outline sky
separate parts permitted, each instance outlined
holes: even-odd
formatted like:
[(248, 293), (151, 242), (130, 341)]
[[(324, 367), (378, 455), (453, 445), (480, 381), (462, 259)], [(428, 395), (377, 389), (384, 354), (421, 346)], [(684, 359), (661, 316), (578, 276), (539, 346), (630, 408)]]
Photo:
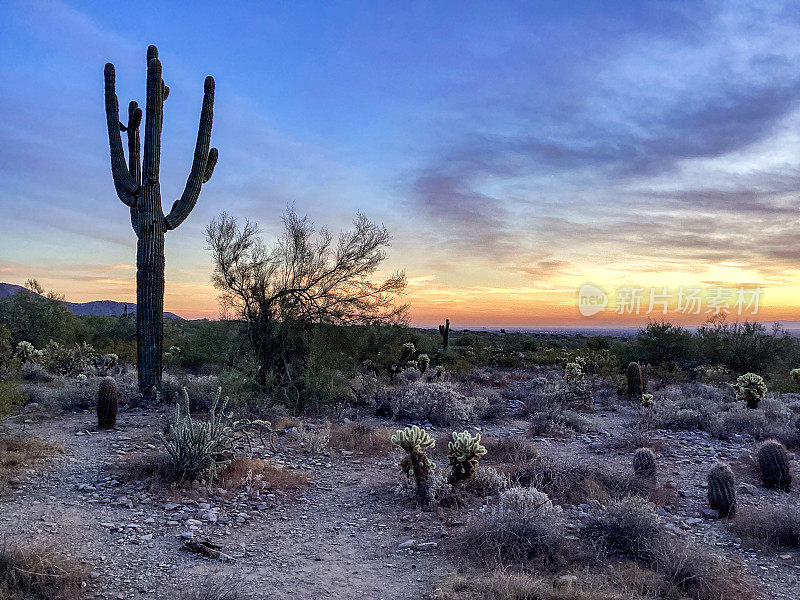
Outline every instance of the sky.
[[(587, 326), (644, 322), (664, 314), (649, 298), (667, 298), (668, 320), (691, 324), (728, 307), (735, 316), (740, 290), (758, 300), (758, 320), (800, 320), (800, 229), (797, 222), (800, 155), (800, 2), (643, 2), (639, 1), (467, 2), (95, 2), (7, 0), (0, 4), (0, 112), (0, 281), (20, 284), (30, 277), (73, 300), (135, 300), (135, 240), (125, 206), (116, 198), (110, 173), (103, 103), (103, 64), (115, 63), (120, 104), (145, 101), (146, 45), (156, 43), (171, 92), (165, 106), (161, 186), (165, 209), (180, 195), (191, 164), (205, 75), (216, 77), (216, 98), (212, 144), (220, 149), (220, 161), (189, 219), (166, 236), (166, 309), (189, 318), (217, 318), (219, 311), (203, 229), (221, 211), (258, 222), (268, 242), (280, 233), (281, 216), (288, 206), (335, 231), (348, 228), (357, 210), (390, 229), (393, 239), (382, 274), (405, 268), (412, 323), (427, 326), (450, 319), (454, 326)], [(584, 316), (578, 290), (592, 284), (609, 298), (602, 311)], [(704, 300), (697, 313), (680, 303), (699, 289)]]

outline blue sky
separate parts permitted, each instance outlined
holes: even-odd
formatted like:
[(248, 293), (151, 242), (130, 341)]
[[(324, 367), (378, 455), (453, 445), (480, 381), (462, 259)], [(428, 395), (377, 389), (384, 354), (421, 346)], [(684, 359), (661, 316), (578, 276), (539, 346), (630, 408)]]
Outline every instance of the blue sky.
[(581, 283), (662, 285), (764, 284), (774, 307), (796, 312), (799, 305), (796, 211), (800, 156), (800, 6), (795, 2), (365, 2), (361, 3), (271, 2), (10, 2), (0, 6), (0, 72), (5, 83), (0, 100), (0, 280), (20, 283), (31, 276), (77, 300), (133, 298), (135, 238), (111, 182), (103, 109), (103, 63), (116, 64), (119, 102), (144, 101), (145, 49), (151, 43), (158, 45), (171, 95), (165, 107), (162, 184), (165, 207), (180, 193), (190, 166), (205, 74), (213, 74), (217, 83), (213, 144), (220, 149), (220, 164), (189, 219), (167, 238), (167, 308), (183, 314), (215, 316), (216, 304), (202, 229), (221, 210), (259, 221), (268, 237), (275, 234), (287, 204), (334, 229), (345, 228), (356, 209), (387, 225), (395, 238), (386, 269), (406, 268), (414, 320), (426, 324), (453, 314), (465, 324), (558, 322), (574, 308), (575, 291)]

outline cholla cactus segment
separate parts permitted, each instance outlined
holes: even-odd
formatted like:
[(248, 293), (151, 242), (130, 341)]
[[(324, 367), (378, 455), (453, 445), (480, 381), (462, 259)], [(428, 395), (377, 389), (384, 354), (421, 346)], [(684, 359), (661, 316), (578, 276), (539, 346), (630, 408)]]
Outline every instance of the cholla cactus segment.
[(435, 441), (428, 432), (415, 425), (402, 430), (398, 430), (391, 436), (391, 442), (404, 450), (409, 454), (422, 452), (435, 446)]
[(643, 393), (641, 399), (641, 405), (646, 408), (650, 408), (654, 406), (654, 395), (649, 393)]
[(41, 363), (44, 354), (41, 350), (37, 350), (29, 341), (22, 341), (17, 344), (15, 354), (16, 358), (23, 364), (28, 363)]
[(471, 478), (474, 474), (480, 457), (486, 454), (486, 448), (479, 443), (481, 439), (480, 435), (472, 436), (467, 430), (460, 433), (452, 432), (453, 441), (448, 443), (448, 459), (452, 469), (451, 477), (454, 482), (464, 481)]
[(790, 375), (795, 382), (799, 384), (800, 384), (800, 368), (795, 368), (790, 371)]
[(428, 368), (430, 364), (430, 357), (426, 354), (420, 354), (417, 359), (418, 367), (421, 373), (425, 373)]
[(87, 385), (88, 381), (88, 379), (86, 375), (82, 373), (77, 375), (76, 379), (79, 386), (83, 386)]
[(525, 514), (531, 512), (553, 509), (553, 505), (547, 494), (532, 486), (530, 487), (512, 487), (504, 491), (500, 495), (499, 510), (505, 513), (510, 513)]
[(732, 384), (738, 399), (746, 403), (748, 408), (755, 409), (765, 396), (767, 391), (767, 387), (762, 377), (754, 373), (747, 373), (738, 377), (736, 381)]
[(417, 370), (419, 367), (418, 361), (414, 360), (408, 360), (406, 364), (406, 369), (410, 369)]
[(176, 402), (175, 411), (167, 436), (162, 435), (161, 440), (175, 465), (178, 476), (193, 478), (206, 473), (212, 480), (217, 471), (227, 466), (232, 458), (235, 439), (240, 432), (246, 434), (245, 430), (251, 427), (272, 429), (268, 421), (254, 420), (234, 421), (232, 413), (226, 413), (228, 398), (221, 399), (221, 387), (212, 403), (206, 421), (199, 421), (192, 418), (189, 407), (190, 403), (188, 393), (184, 387), (182, 401)]

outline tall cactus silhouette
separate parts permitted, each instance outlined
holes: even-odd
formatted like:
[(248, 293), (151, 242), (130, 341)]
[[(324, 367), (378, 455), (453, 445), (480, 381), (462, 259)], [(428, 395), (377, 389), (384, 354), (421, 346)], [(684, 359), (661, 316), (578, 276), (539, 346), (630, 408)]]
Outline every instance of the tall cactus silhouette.
[[(157, 47), (150, 45), (147, 50), (147, 66), (146, 105), (143, 160), (139, 160), (141, 149), (139, 129), (142, 119), (142, 110), (134, 100), (129, 104), (127, 125), (119, 121), (119, 105), (115, 89), (115, 69), (112, 63), (105, 64), (105, 105), (113, 180), (118, 197), (129, 208), (132, 227), (137, 236), (137, 360), (139, 389), (144, 396), (151, 396), (161, 385), (162, 363), (164, 278), (164, 232), (176, 228), (186, 219), (196, 204), (202, 184), (210, 180), (218, 158), (217, 148), (210, 148), (215, 80), (210, 76), (205, 78), (204, 95), (192, 167), (183, 193), (165, 217), (162, 207), (159, 178), (163, 105), (169, 94), (169, 89), (164, 83)], [(127, 132), (128, 152), (127, 165), (120, 132)]]

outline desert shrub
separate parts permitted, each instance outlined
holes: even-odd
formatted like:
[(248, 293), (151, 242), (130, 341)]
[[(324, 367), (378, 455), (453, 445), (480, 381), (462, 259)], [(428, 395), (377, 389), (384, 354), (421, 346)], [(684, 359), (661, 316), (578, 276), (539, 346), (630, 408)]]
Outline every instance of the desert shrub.
[(590, 541), (602, 552), (632, 559), (641, 559), (648, 556), (649, 545), (661, 532), (658, 523), (656, 507), (645, 500), (637, 497), (628, 497), (612, 504), (599, 516), (581, 530), (581, 537)]
[(466, 485), (465, 489), (472, 494), (483, 497), (496, 496), (511, 485), (509, 476), (489, 466), (479, 464), (474, 476)]
[(740, 513), (730, 525), (731, 530), (749, 544), (761, 546), (800, 548), (800, 506), (787, 502), (779, 505), (765, 505), (756, 510), (739, 511)]
[(454, 383), (442, 381), (423, 382), (419, 381), (407, 386), (403, 386), (390, 390), (388, 402), (393, 417), (399, 420), (427, 422), (437, 425), (446, 425), (456, 422), (472, 422), (482, 419), (489, 407), (486, 396), (467, 396)]
[(23, 381), (35, 383), (48, 383), (54, 381), (54, 376), (41, 364), (28, 362), (23, 364), (20, 372), (20, 376)]
[(547, 494), (556, 503), (562, 505), (579, 504), (594, 500), (605, 502), (611, 499), (619, 499), (630, 495), (647, 496), (652, 490), (652, 483), (631, 475), (603, 468), (568, 457), (539, 456), (535, 459), (517, 467), (510, 475), (512, 482), (523, 487), (532, 486)]
[(178, 600), (239, 600), (243, 598), (241, 591), (242, 583), (240, 579), (235, 577), (213, 577), (209, 576), (199, 583), (179, 593)]
[(392, 447), (391, 440), (391, 431), (382, 427), (374, 427), (362, 422), (354, 422), (338, 426), (332, 426), (330, 430), (330, 447), (357, 453), (362, 455), (371, 456), (385, 453), (390, 451)]
[(66, 344), (62, 344), (52, 339), (44, 346), (43, 353), (42, 364), (52, 373), (69, 376), (74, 376), (82, 372), (86, 369), (95, 353), (94, 348), (86, 343), (70, 345)]
[(533, 487), (510, 487), (500, 493), (499, 500), (499, 510), (502, 512), (525, 513), (533, 511), (550, 510), (553, 508), (553, 504), (547, 495)]
[(458, 546), (465, 556), (481, 563), (488, 568), (494, 568), (523, 564), (532, 560), (539, 560), (548, 563), (559, 563), (564, 561), (569, 552), (570, 542), (564, 539), (565, 525), (558, 512), (550, 510), (529, 510), (530, 505), (526, 505), (526, 510), (490, 510), (473, 518), (468, 524), (458, 541)]
[(28, 401), (38, 403), (43, 407), (55, 412), (84, 410), (93, 406), (96, 398), (99, 382), (98, 378), (90, 378), (84, 383), (75, 379), (68, 379), (64, 377), (56, 377), (50, 384), (40, 385), (25, 383), (22, 390), (28, 397)]
[(505, 436), (496, 440), (489, 438), (484, 439), (483, 443), (487, 450), (486, 456), (484, 460), (496, 463), (506, 463), (519, 464), (527, 462), (534, 459), (539, 456), (538, 449), (535, 444), (525, 437), (519, 436)]
[(15, 407), (24, 405), (28, 397), (23, 392), (19, 382), (15, 380), (0, 380), (0, 421), (7, 415), (13, 411)]
[(0, 598), (7, 600), (76, 600), (81, 596), (88, 574), (85, 568), (76, 561), (59, 555), (49, 548), (11, 547), (4, 543), (0, 549)]
[(31, 437), (24, 438), (7, 436), (0, 439), (0, 487), (2, 487), (22, 469), (28, 466), (35, 461), (43, 459), (63, 451), (63, 447), (58, 444), (53, 444)]
[(168, 435), (161, 437), (163, 444), (174, 463), (176, 474), (179, 478), (193, 479), (198, 477), (207, 476), (212, 479), (220, 469), (225, 468), (233, 458), (234, 445), (239, 434), (246, 436), (246, 430), (252, 427), (270, 427), (270, 423), (263, 421), (234, 421), (232, 413), (226, 413), (227, 399), (220, 399), (221, 390), (210, 408), (206, 421), (199, 421), (192, 418), (190, 411), (190, 400), (185, 390), (183, 401), (176, 403), (174, 415), (169, 427)]
[(328, 451), (330, 449), (331, 431), (331, 427), (330, 423), (326, 423), (320, 426), (312, 425), (306, 425), (302, 423), (293, 428), (290, 434), (293, 439), (306, 451), (311, 453), (318, 454)]
[(257, 459), (245, 457), (236, 457), (216, 475), (219, 486), (229, 492), (245, 491), (250, 498), (259, 498), (261, 494), (276, 493), (284, 494), (303, 489), (308, 486), (311, 480), (310, 476), (304, 472), (298, 470), (286, 468), (269, 460)]

